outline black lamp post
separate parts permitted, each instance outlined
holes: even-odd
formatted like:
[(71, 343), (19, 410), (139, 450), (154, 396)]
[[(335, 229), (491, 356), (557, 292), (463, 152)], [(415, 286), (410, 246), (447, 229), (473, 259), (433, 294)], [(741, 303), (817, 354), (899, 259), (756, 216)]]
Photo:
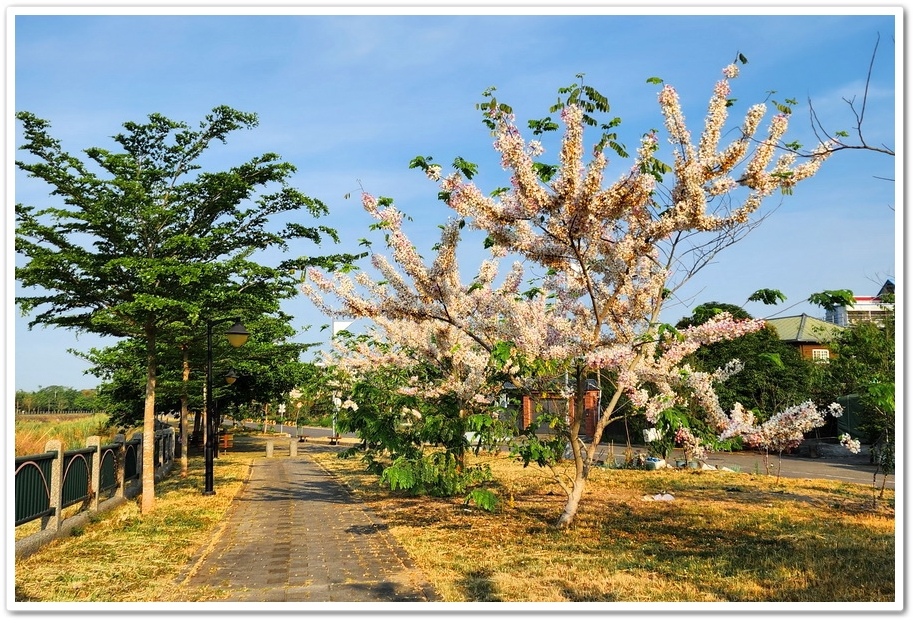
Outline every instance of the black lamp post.
[(213, 398), (212, 371), (213, 364), (212, 349), (212, 330), (216, 324), (232, 320), (236, 322), (225, 334), (231, 346), (240, 348), (247, 340), (250, 334), (238, 319), (230, 318), (207, 321), (207, 365), (206, 388), (207, 394), (205, 420), (204, 424), (205, 438), (204, 448), (205, 454), (205, 478), (204, 495), (211, 495), (215, 493), (213, 486), (214, 477), (213, 472), (214, 466), (213, 462), (217, 445), (216, 433), (215, 402)]

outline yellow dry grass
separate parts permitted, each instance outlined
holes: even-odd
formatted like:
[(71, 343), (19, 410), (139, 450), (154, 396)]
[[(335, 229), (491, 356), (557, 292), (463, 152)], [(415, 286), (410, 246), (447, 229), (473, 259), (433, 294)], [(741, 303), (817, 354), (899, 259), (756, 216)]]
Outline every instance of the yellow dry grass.
[[(777, 486), (773, 477), (736, 473), (685, 471), (595, 470), (573, 527), (562, 531), (552, 527), (566, 500), (547, 472), (532, 468), (524, 469), (506, 456), (483, 458), (493, 469), (495, 486), (507, 502), (494, 514), (486, 513), (455, 499), (416, 498), (382, 489), (356, 460), (324, 455), (315, 457), (364, 498), (448, 601), (555, 602), (676, 602), (841, 601), (876, 602), (895, 600), (894, 495), (874, 506), (872, 488), (826, 481), (781, 479)], [(665, 491), (675, 496), (671, 503), (644, 499)]]

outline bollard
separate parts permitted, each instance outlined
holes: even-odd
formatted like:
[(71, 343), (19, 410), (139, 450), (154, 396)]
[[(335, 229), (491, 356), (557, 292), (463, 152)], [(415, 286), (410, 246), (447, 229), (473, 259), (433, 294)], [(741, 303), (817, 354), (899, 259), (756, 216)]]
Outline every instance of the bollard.
[(296, 457), (297, 455), (297, 444), (296, 440), (290, 439), (289, 448), (289, 453), (290, 457)]
[(273, 454), (274, 445), (274, 441), (272, 440), (268, 440), (267, 443), (266, 450), (266, 454), (267, 458), (272, 458)]

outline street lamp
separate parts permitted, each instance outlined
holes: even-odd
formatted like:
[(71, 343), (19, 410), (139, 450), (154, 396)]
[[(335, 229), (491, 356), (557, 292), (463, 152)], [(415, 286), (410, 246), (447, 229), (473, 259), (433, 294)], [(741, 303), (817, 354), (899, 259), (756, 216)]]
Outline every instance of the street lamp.
[(214, 407), (212, 376), (213, 378), (212, 333), (213, 327), (217, 324), (232, 320), (236, 322), (225, 334), (231, 346), (240, 348), (247, 340), (250, 334), (238, 319), (230, 318), (214, 320), (207, 320), (207, 366), (206, 387), (207, 395), (204, 428), (205, 439), (204, 443), (205, 461), (205, 474), (204, 495), (211, 495), (215, 493), (213, 486), (214, 477), (213, 472), (214, 467), (213, 462), (217, 445)]

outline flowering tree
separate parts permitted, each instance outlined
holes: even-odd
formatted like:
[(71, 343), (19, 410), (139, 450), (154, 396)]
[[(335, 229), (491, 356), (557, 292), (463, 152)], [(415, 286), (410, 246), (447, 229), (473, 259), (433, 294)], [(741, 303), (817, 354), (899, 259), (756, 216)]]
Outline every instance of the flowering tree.
[[(722, 436), (740, 435), (751, 447), (762, 448), (767, 454), (766, 471), (769, 475), (769, 463), (768, 456), (770, 452), (776, 452), (779, 457), (779, 465), (777, 469), (777, 483), (780, 475), (782, 454), (796, 447), (803, 441), (805, 432), (824, 425), (825, 421), (825, 414), (816, 408), (812, 401), (807, 401), (801, 404), (791, 407), (775, 415), (758, 425), (752, 413), (742, 408), (740, 404), (736, 404), (730, 426), (722, 432)], [(855, 454), (859, 449), (858, 442), (848, 437), (842, 440), (842, 445)], [(843, 411), (838, 403), (831, 403), (827, 409), (828, 414), (834, 417), (839, 417)]]
[[(508, 373), (520, 386), (533, 381), (546, 370), (598, 371), (614, 380), (614, 392), (602, 406), (591, 443), (580, 440), (584, 414), (583, 374), (576, 374), (576, 410), (561, 432), (572, 448), (573, 476), (558, 481), (568, 496), (557, 526), (567, 526), (576, 514), (603, 431), (618, 406), (627, 401), (652, 423), (663, 410), (680, 405), (686, 388), (707, 411), (716, 430), (734, 429), (744, 412), (723, 413), (712, 385), (740, 368), (737, 363), (712, 373), (696, 371), (682, 361), (700, 346), (745, 335), (762, 327), (764, 322), (721, 313), (700, 325), (679, 330), (658, 321), (665, 302), (719, 250), (733, 243), (753, 228), (762, 201), (777, 191), (789, 192), (795, 184), (814, 174), (830, 152), (823, 144), (800, 162), (796, 153), (779, 149), (788, 125), (788, 113), (775, 114), (762, 137), (756, 136), (767, 111), (762, 103), (749, 108), (736, 141), (720, 146), (730, 104), (730, 82), (739, 71), (731, 64), (714, 88), (701, 138), (694, 146), (674, 88), (665, 85), (659, 95), (663, 122), (674, 151), (670, 167), (655, 156), (661, 145), (656, 131), (644, 134), (633, 164), (615, 181), (605, 186), (606, 149), (626, 157), (609, 123), (585, 163), (584, 134), (588, 126), (597, 124), (591, 113), (608, 111), (606, 99), (584, 83), (560, 90), (569, 96), (558, 108), (564, 128), (556, 167), (536, 161), (543, 149), (538, 141), (526, 142), (516, 124), (510, 107), (492, 98), (481, 106), (504, 166), (510, 173), (510, 188), (485, 194), (471, 180), (474, 169), (458, 159), (455, 172), (443, 178), (441, 167), (422, 157), (411, 162), (440, 183), (440, 195), (458, 217), (445, 226), (437, 256), (428, 269), (402, 230), (402, 215), (389, 203), (364, 194), (363, 203), (385, 231), (397, 268), (381, 255), (372, 257), (384, 280), (380, 282), (361, 272), (354, 278), (309, 271), (304, 290), (320, 303), (322, 293), (334, 294), (342, 307), (325, 307), (326, 312), (377, 320), (381, 318), (447, 324), (491, 355), (486, 365)], [(455, 260), (458, 232), (464, 226), (482, 231), (492, 254), (470, 285), (461, 282)], [(495, 285), (499, 260), (515, 260), (501, 285)], [(528, 125), (537, 134), (560, 127), (548, 118)], [(535, 276), (539, 287), (521, 291), (524, 277)]]
[[(378, 284), (365, 271), (353, 277), (339, 273), (333, 281), (315, 270), (301, 287), (329, 315), (365, 316), (375, 321), (368, 335), (335, 341), (335, 350), (327, 363), (346, 373), (355, 392), (371, 400), (358, 399), (359, 409), (348, 418), (367, 438), (367, 453), (375, 455), (377, 449), (389, 454), (394, 463), (381, 474), (392, 486), (452, 493), (475, 481), (473, 474), (465, 474), (465, 453), (469, 445), (466, 431), (495, 431), (498, 421), (493, 404), (502, 386), (491, 358), (493, 335), (483, 325), (493, 321), (496, 308), (490, 299), (507, 294), (491, 287), (497, 263), (490, 261), (483, 264), (473, 287), (461, 285), (456, 256), (460, 223), (453, 222), (444, 227), (435, 263), (427, 269), (400, 228), (401, 216), (393, 207), (364, 194), (364, 206), (389, 233), (386, 239), (405, 275), (380, 255), (373, 256), (373, 263), (386, 279)], [(454, 319), (475, 316), (481, 319), (474, 335), (458, 327)], [(327, 305), (322, 299), (321, 292), (334, 292), (344, 304), (343, 311)], [(431, 458), (421, 452), (426, 443), (443, 448)], [(371, 466), (379, 464), (372, 455), (368, 457)], [(511, 278), (505, 287), (513, 288)]]

